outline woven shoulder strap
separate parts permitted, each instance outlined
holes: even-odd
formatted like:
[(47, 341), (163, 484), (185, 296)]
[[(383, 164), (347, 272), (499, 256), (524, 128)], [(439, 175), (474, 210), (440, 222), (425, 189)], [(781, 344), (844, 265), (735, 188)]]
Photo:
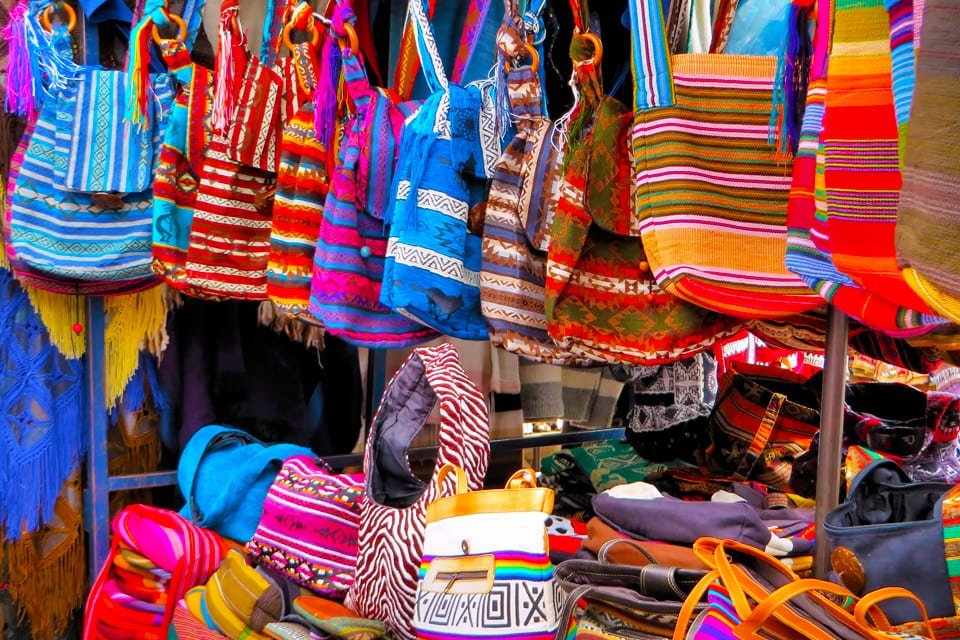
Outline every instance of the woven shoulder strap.
[(462, 81), (475, 48), (490, 5), (490, 0), (470, 0), (468, 11), (452, 72), (448, 78), (444, 69), (442, 57), (437, 46), (435, 35), (428, 11), (427, 0), (410, 0), (408, 7), (408, 22), (412, 24), (419, 57), (428, 86), (432, 92), (446, 90), (450, 82), (458, 84)]
[(661, 0), (630, 0), (629, 5), (631, 28), (632, 58), (631, 62), (634, 80), (634, 109), (638, 110), (672, 105), (674, 101), (674, 94), (671, 74), (670, 55), (666, 37), (666, 30)]

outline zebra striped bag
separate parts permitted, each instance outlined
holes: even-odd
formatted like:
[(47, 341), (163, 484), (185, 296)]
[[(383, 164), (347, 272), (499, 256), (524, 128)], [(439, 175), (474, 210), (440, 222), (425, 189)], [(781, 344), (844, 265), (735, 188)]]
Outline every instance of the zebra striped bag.
[(657, 0), (634, 0), (630, 3), (635, 82), (635, 109), (632, 135), (635, 208), (641, 219), (642, 237), (651, 269), (663, 290), (714, 311), (751, 318), (793, 315), (823, 304), (803, 281), (784, 267), (787, 201), (791, 180), (790, 158), (769, 135), (779, 113), (773, 104), (778, 83), (778, 57), (711, 53), (670, 55), (666, 46), (661, 3)]
[[(356, 578), (346, 600), (347, 606), (362, 616), (384, 622), (399, 640), (413, 640), (416, 636), (413, 625), (417, 585), (423, 557), (427, 507), (439, 498), (453, 493), (452, 478), (443, 483), (437, 482), (443, 465), (452, 464), (465, 470), (465, 486), (474, 491), (482, 488), (489, 460), (489, 417), (484, 397), (464, 371), (456, 348), (449, 343), (432, 347), (415, 349), (393, 377), (383, 396), (366, 444), (364, 463), (367, 501), (361, 513)], [(397, 462), (407, 459), (407, 450), (416, 434), (422, 429), (438, 400), (440, 407), (439, 450), (432, 479), (426, 483), (414, 476), (407, 465)]]

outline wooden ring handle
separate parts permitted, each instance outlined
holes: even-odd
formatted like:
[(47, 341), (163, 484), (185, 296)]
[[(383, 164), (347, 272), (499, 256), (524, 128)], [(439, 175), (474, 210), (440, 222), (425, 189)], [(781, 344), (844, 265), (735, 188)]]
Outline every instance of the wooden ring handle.
[(75, 11), (72, 6), (66, 3), (52, 4), (48, 6), (41, 12), (39, 21), (41, 25), (48, 33), (52, 33), (51, 14), (55, 7), (62, 9), (67, 18), (67, 28), (68, 32), (73, 33), (77, 24), (77, 16)]
[[(347, 47), (352, 53), (357, 54), (359, 53), (359, 39), (356, 31), (352, 24), (346, 23), (343, 26), (346, 33), (347, 43)], [(341, 40), (341, 48), (343, 48), (343, 40)]]
[(575, 35), (587, 41), (593, 46), (594, 54), (592, 58), (576, 63), (579, 65), (591, 65), (596, 66), (600, 64), (603, 56), (603, 45), (599, 38), (592, 32), (585, 32), (581, 33), (577, 32)]
[[(296, 21), (295, 20), (285, 23), (282, 33), (282, 43), (291, 51), (293, 51), (294, 45), (290, 37)], [(306, 31), (311, 35), (311, 44), (316, 47), (320, 41), (320, 32), (313, 21), (310, 21), (307, 26)]]
[(187, 34), (187, 26), (183, 18), (176, 14), (170, 12), (164, 7), (163, 13), (168, 22), (176, 26), (178, 30), (178, 32), (175, 38), (162, 38), (159, 32), (159, 26), (155, 23), (153, 24), (152, 35), (154, 42), (160, 45), (165, 41), (174, 40), (185, 41)]
[[(535, 47), (530, 43), (525, 43), (523, 48), (529, 56), (531, 61), (530, 63), (531, 73), (535, 74), (538, 72), (540, 64), (540, 56)], [(508, 73), (511, 69), (511, 64), (508, 59), (505, 63), (505, 68)]]

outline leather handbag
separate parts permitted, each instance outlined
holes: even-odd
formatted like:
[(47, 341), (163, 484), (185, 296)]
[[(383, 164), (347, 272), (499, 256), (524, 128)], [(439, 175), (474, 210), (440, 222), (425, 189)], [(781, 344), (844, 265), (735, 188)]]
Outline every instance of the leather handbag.
[[(631, 3), (635, 105), (631, 136), (635, 209), (652, 275), (665, 291), (690, 302), (725, 314), (754, 318), (794, 315), (822, 304), (820, 298), (783, 264), (786, 244), (786, 208), (791, 180), (791, 104), (778, 105), (778, 92), (789, 91), (793, 82), (782, 69), (793, 69), (787, 54), (761, 56), (729, 54), (715, 48), (670, 55), (665, 35), (662, 5), (653, 0)], [(703, 5), (709, 20), (709, 2), (692, 0), (693, 15), (701, 15)], [(806, 34), (799, 25), (792, 36), (799, 49)], [(722, 3), (731, 15), (737, 2)], [(728, 15), (716, 18), (718, 23), (729, 20)]]
[(603, 92), (601, 69), (602, 45), (591, 29), (587, 2), (571, 0), (576, 29), (570, 49), (575, 71), (574, 80), (580, 99), (570, 120), (569, 131), (581, 132), (568, 140), (560, 199), (553, 223), (546, 270), (546, 312), (549, 334), (566, 349), (598, 361), (647, 365), (665, 363), (698, 352), (721, 337), (737, 332), (740, 322), (683, 301), (661, 290), (652, 277), (640, 234), (640, 220), (631, 205), (629, 132), (631, 116), (630, 108)]
[[(673, 636), (674, 640), (732, 640), (736, 639), (801, 640), (889, 640), (901, 638), (934, 640), (923, 601), (909, 591), (901, 588), (882, 589), (858, 598), (845, 588), (830, 582), (801, 578), (770, 555), (741, 543), (702, 537), (695, 545), (695, 550), (712, 569), (691, 592), (683, 607)], [(908, 603), (923, 622), (922, 635), (899, 633), (889, 623), (877, 605), (895, 600)], [(693, 621), (696, 609), (706, 593), (708, 605)]]
[(792, 466), (797, 457), (809, 449), (819, 429), (820, 418), (818, 393), (802, 376), (778, 367), (733, 362), (720, 380), (717, 400), (709, 420), (710, 445), (707, 451), (708, 464), (713, 471), (730, 475), (739, 480), (758, 480), (777, 490), (789, 490)]
[(362, 474), (335, 474), (323, 462), (311, 457), (296, 455), (285, 460), (267, 495), (263, 508), (263, 515), (247, 548), (252, 558), (259, 564), (271, 567), (293, 581), (327, 597), (342, 598), (353, 584), (358, 550), (357, 544), (360, 516), (365, 500)]
[[(462, 468), (448, 464), (441, 468), (436, 480), (439, 490), (449, 476), (454, 480), (453, 494), (428, 504), (423, 556), (413, 619), (418, 638), (487, 638), (497, 629), (533, 640), (551, 640), (557, 632), (561, 601), (550, 558), (545, 519), (553, 510), (553, 489), (537, 487), (536, 474), (532, 469), (522, 469), (511, 477), (503, 490), (468, 491), (466, 474)], [(471, 611), (471, 616), (449, 616), (450, 611)]]
[[(555, 637), (559, 640), (571, 638), (613, 640), (672, 638), (680, 613), (691, 592), (708, 573), (703, 570), (681, 569), (673, 566), (652, 564), (643, 566), (635, 566), (612, 563), (602, 558), (598, 561), (573, 559), (562, 562), (556, 567), (556, 578), (565, 593), (561, 622)], [(694, 610), (703, 609), (705, 605), (698, 605)]]
[[(310, 313), (323, 322), (327, 331), (356, 345), (374, 348), (412, 346), (436, 336), (436, 332), (382, 304), (380, 300), (387, 243), (387, 228), (384, 222), (386, 199), (394, 173), (402, 122), (418, 108), (419, 103), (372, 86), (367, 78), (363, 57), (350, 46), (341, 52), (343, 87), (354, 108), (342, 124), (343, 134), (337, 153), (316, 246), (310, 289)], [(350, 1), (339, 0), (333, 16), (332, 31), (335, 36), (348, 42), (356, 19)]]
[[(828, 514), (823, 524), (837, 580), (858, 594), (885, 587), (895, 586), (910, 589), (923, 600), (932, 618), (948, 618), (960, 615), (955, 606), (959, 573), (951, 559), (957, 544), (952, 535), (952, 522), (960, 513), (960, 492), (954, 484), (941, 482), (912, 482), (906, 473), (895, 461), (881, 459), (868, 464), (851, 482), (845, 502)], [(897, 601), (881, 605), (891, 623), (899, 624), (918, 620), (916, 608)]]
[[(460, 86), (450, 81), (445, 73), (425, 0), (413, 0), (408, 4), (409, 20), (413, 23), (421, 64), (431, 95), (403, 127), (391, 202), (387, 214), (390, 230), (381, 295), (381, 303), (446, 335), (469, 340), (485, 340), (489, 337), (480, 309), (479, 278), (482, 240), (478, 226), (469, 221), (480, 219), (486, 198), (486, 181), (500, 152), (493, 103), (477, 85)], [(475, 0), (482, 10), (478, 16), (471, 13), (464, 30), (465, 38), (475, 37), (490, 0)]]
[[(236, 0), (227, 0), (221, 7), (221, 38), (217, 61), (213, 116), (213, 135), (205, 157), (189, 238), (186, 275), (192, 294), (217, 299), (267, 300), (267, 271), (272, 213), (278, 157), (276, 150), (283, 127), (307, 99), (297, 78), (298, 66), (290, 55), (279, 58), (275, 65), (268, 65), (247, 51), (244, 39), (234, 35), (240, 33), (239, 8)], [(274, 23), (269, 33), (279, 32), (279, 25)]]
[[(416, 601), (416, 591), (423, 554), (428, 504), (453, 493), (452, 478), (442, 486), (437, 481), (440, 470), (445, 464), (453, 464), (465, 470), (467, 487), (474, 491), (482, 488), (489, 457), (489, 416), (484, 398), (464, 371), (454, 345), (443, 344), (435, 347), (415, 349), (391, 380), (382, 399), (367, 441), (364, 460), (367, 500), (361, 516), (356, 580), (347, 597), (346, 605), (363, 617), (383, 621), (398, 639), (411, 640), (417, 637), (412, 625)], [(424, 425), (438, 399), (440, 404), (439, 450), (436, 469), (427, 484), (414, 476), (405, 460), (410, 443)]]
[(549, 336), (544, 308), (546, 262), (552, 224), (562, 181), (563, 151), (556, 148), (557, 127), (546, 115), (538, 73), (539, 59), (535, 49), (526, 49), (527, 23), (518, 13), (516, 2), (507, 0), (504, 24), (498, 35), (497, 45), (502, 64), (506, 67), (506, 87), (516, 134), (505, 148), (493, 171), (483, 223), (482, 266), (480, 277), (481, 308), (493, 344), (527, 358), (553, 364), (586, 364), (592, 361), (567, 352)]
[(180, 514), (200, 526), (211, 529), (229, 539), (245, 544), (251, 539), (261, 519), (269, 490), (285, 459), (294, 455), (313, 456), (308, 448), (290, 444), (266, 445), (244, 431), (227, 427), (212, 425), (201, 428), (188, 442), (181, 455), (177, 471), (178, 486), (187, 503)]

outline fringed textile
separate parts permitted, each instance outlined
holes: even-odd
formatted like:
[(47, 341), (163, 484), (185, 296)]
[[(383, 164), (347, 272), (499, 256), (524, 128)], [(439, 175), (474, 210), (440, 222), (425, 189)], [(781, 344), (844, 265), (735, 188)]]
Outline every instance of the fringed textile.
[(121, 395), (136, 372), (140, 361), (140, 351), (149, 347), (152, 352), (162, 352), (168, 340), (166, 333), (166, 307), (162, 288), (158, 286), (133, 294), (105, 298), (104, 305), (106, 314), (105, 343), (106, 370), (105, 375), (105, 400), (108, 407), (114, 406), (120, 399)]

